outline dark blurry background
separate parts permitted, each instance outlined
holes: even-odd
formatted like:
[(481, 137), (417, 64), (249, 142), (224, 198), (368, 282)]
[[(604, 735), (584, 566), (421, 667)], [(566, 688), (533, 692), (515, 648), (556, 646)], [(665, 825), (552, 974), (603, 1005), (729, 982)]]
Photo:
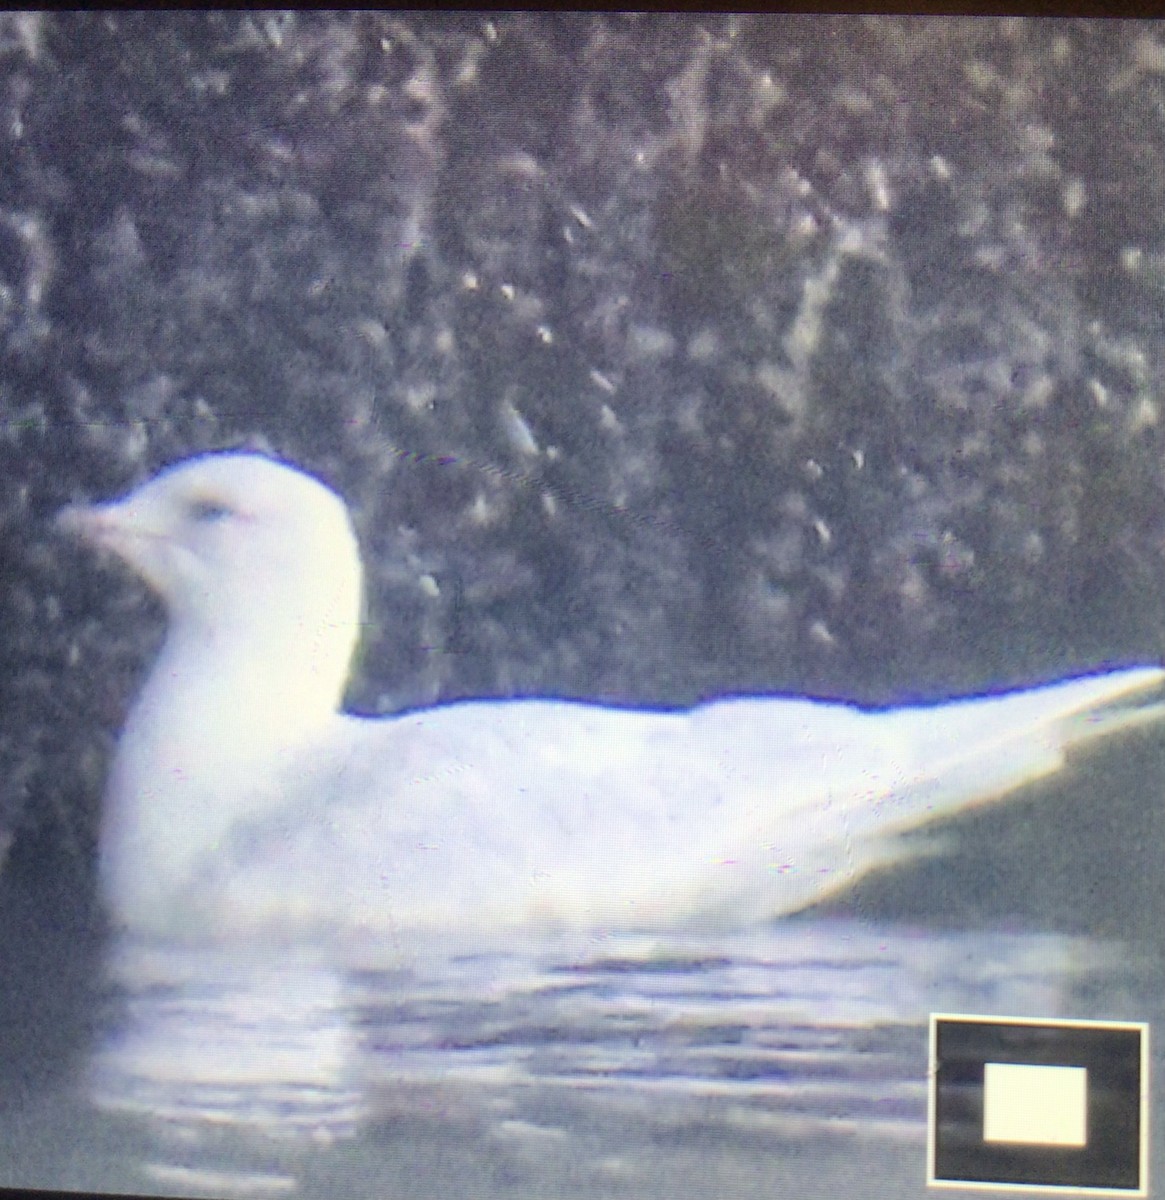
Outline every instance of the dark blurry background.
[[(77, 14), (0, 16), (0, 825), (12, 847), (0, 879), (0, 1040), (37, 1055), (37, 1022), (60, 1032), (71, 979), (91, 978), (101, 939), (91, 886), (96, 807), (113, 737), (161, 632), (161, 614), (137, 584), (53, 535), (48, 519), (67, 500), (108, 498), (183, 455), (226, 446), (265, 448), (317, 472), (351, 501), (369, 565), (369, 630), (350, 701), (367, 712), (466, 696), (541, 694), (676, 706), (724, 692), (789, 691), (883, 703), (1032, 683), (1108, 664), (1159, 659), (1165, 630), (1165, 491), (1160, 413), (1165, 356), (1165, 30), (1155, 24), (728, 16)], [(1097, 868), (1162, 832), (1132, 780), (1127, 811), (1080, 816), (1082, 853)], [(1088, 890), (1069, 873), (1066, 898)]]

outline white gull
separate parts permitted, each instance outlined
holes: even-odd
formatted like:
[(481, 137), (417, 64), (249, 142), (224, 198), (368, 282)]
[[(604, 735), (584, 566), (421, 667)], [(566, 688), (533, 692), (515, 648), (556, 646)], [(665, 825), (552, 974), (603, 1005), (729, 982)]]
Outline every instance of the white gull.
[(877, 711), (783, 696), (727, 698), (681, 712), (645, 711), (550, 699), (470, 700), (379, 718), (346, 715), (340, 708), (360, 630), (363, 568), (346, 505), (330, 488), (295, 467), (250, 453), (220, 453), (181, 461), (116, 502), (64, 509), (59, 524), (126, 561), (164, 601), (169, 616), (165, 643), (119, 737), (104, 801), (99, 864), (105, 900), (116, 926), (134, 934), (198, 939), (481, 936), (512, 930), (644, 931), (741, 925), (794, 911), (850, 883), (867, 870), (910, 852), (896, 835), (938, 817), (999, 798), (1064, 766), (1069, 753), (1096, 738), (1163, 715), (1151, 696), (1165, 677), (1157, 666), (1115, 670), (1019, 692)]

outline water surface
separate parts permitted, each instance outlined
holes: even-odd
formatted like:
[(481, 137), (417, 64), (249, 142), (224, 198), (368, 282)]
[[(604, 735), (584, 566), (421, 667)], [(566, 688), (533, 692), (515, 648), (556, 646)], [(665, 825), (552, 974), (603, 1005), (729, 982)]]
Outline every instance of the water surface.
[(893, 925), (801, 919), (738, 936), (595, 939), (458, 956), (436, 948), (422, 960), (362, 961), (342, 969), (284, 953), (245, 957), (170, 947), (123, 945), (113, 958), (101, 1040), (78, 1084), (23, 1113), (0, 1132), (0, 1182), (10, 1185), (215, 1196), (621, 1196), (924, 1195), (927, 1017), (933, 1011), (1029, 1016), (1151, 1020), (1163, 1007), (1156, 966), (1140, 951), (1090, 938), (1026, 933), (941, 933)]

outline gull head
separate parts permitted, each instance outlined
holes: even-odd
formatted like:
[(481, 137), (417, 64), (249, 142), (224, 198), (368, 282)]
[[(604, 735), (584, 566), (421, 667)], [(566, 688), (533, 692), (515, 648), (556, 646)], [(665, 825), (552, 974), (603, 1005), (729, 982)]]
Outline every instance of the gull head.
[(169, 616), (171, 641), (200, 642), (208, 650), (250, 651), (310, 663), (313, 673), (336, 673), (342, 690), (360, 627), (362, 579), (359, 551), (345, 503), (330, 488), (299, 469), (253, 453), (217, 453), (190, 459), (169, 467), (123, 498), (104, 504), (68, 506), (58, 517), (58, 526), (126, 562), (164, 602)]

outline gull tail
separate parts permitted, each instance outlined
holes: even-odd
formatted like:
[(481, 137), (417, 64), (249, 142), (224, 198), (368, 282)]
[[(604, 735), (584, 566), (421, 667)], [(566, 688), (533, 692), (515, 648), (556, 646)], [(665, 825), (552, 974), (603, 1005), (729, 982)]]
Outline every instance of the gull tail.
[(943, 718), (932, 723), (919, 719), (914, 749), (915, 775), (885, 801), (892, 813), (883, 812), (879, 833), (899, 833), (961, 809), (989, 804), (1016, 790), (1063, 769), (1069, 756), (1112, 736), (1165, 719), (1165, 670), (1158, 668), (1131, 668), (1002, 695), (974, 698), (943, 707)]
[(1064, 724), (1064, 744), (1067, 751), (1075, 751), (1095, 741), (1165, 719), (1165, 669), (1143, 668), (1119, 672), (1095, 681), (1086, 679), (1073, 682), (1081, 684), (1109, 681), (1113, 686), (1093, 697), (1081, 696), (1083, 707), (1068, 714)]

